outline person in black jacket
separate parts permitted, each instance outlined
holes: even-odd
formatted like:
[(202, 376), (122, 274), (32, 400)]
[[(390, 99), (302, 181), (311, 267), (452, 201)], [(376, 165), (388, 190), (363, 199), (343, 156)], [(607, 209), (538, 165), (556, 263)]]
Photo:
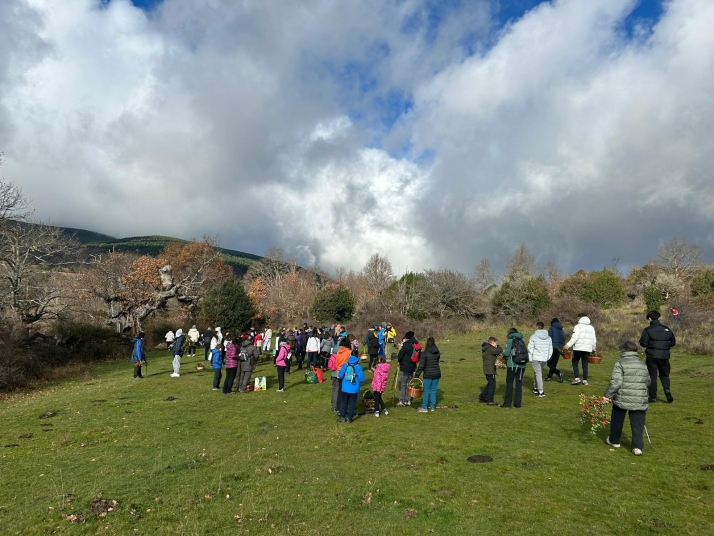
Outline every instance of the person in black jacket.
[(427, 412), (427, 406), (430, 411), (435, 411), (436, 407), (437, 390), (441, 374), (439, 362), (440, 360), (440, 352), (433, 337), (429, 337), (427, 341), (426, 347), (421, 354), (415, 376), (419, 377), (423, 371), (424, 375), (424, 389), (422, 399), (422, 405), (416, 410), (419, 412)]
[(398, 354), (399, 372), (399, 392), (400, 400), (396, 407), (411, 406), (411, 397), (408, 397), (406, 391), (408, 383), (414, 373), (417, 364), (411, 360), (412, 354), (414, 351), (414, 345), (419, 343), (414, 337), (414, 331), (407, 331), (404, 336), (402, 346)]
[(553, 374), (557, 376), (560, 383), (564, 382), (564, 373), (557, 368), (560, 356), (560, 352), (566, 341), (563, 327), (558, 318), (552, 318), (548, 333), (552, 341), (553, 350), (550, 358), (547, 362), (547, 364), (549, 371), (545, 381), (552, 381)]
[(296, 330), (297, 352), (296, 356), (297, 358), (298, 370), (301, 370), (306, 355), (306, 351), (308, 336), (308, 328), (304, 327), (301, 331)]
[(660, 316), (659, 311), (653, 310), (646, 315), (651, 324), (643, 330), (639, 343), (645, 350), (646, 358), (645, 362), (649, 372), (651, 380), (649, 387), (649, 403), (657, 402), (657, 374), (659, 376), (666, 398), (669, 403), (673, 402), (673, 397), (670, 390), (670, 381), (669, 377), (670, 371), (670, 349), (675, 346), (676, 342), (674, 334), (669, 327), (662, 325), (659, 320)]
[(375, 334), (375, 328), (370, 328), (366, 337), (366, 341), (367, 351), (369, 356), (369, 360), (368, 371), (372, 373), (375, 365), (376, 367), (377, 359), (379, 354), (380, 346), (378, 337)]
[(205, 353), (204, 357), (206, 361), (210, 361), (211, 347), (211, 341), (213, 337), (213, 331), (209, 326), (206, 331), (203, 335), (203, 344)]

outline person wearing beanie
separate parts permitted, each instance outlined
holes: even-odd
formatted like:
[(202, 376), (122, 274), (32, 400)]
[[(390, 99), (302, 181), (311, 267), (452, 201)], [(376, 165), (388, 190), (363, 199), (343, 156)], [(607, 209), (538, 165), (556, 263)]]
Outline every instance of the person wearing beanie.
[(397, 406), (402, 407), (411, 405), (411, 397), (407, 397), (407, 386), (416, 368), (416, 362), (412, 361), (412, 355), (418, 342), (415, 338), (413, 331), (407, 331), (404, 336), (402, 347), (398, 355), (399, 371), (399, 386), (400, 400)]

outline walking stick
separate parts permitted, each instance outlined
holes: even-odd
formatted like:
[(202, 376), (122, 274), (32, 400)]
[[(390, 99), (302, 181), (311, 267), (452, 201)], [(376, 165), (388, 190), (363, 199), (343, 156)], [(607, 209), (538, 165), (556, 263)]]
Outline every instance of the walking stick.
[(647, 429), (646, 424), (644, 427), (644, 430), (646, 434), (648, 441), (651, 447), (653, 448), (653, 447), (650, 436)]

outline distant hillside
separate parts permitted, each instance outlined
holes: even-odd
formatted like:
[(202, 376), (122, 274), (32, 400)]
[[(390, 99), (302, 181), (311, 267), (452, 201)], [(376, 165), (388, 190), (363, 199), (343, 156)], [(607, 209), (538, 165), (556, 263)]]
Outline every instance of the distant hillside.
[[(135, 252), (142, 255), (157, 256), (171, 242), (188, 243), (188, 241), (176, 238), (156, 235), (136, 237), (117, 238), (87, 230), (71, 228), (63, 228), (65, 233), (72, 236), (89, 249), (100, 251), (110, 250)], [(218, 248), (222, 255), (223, 260), (232, 267), (237, 276), (241, 276), (245, 274), (253, 262), (259, 261), (262, 257), (248, 253), (225, 248)]]

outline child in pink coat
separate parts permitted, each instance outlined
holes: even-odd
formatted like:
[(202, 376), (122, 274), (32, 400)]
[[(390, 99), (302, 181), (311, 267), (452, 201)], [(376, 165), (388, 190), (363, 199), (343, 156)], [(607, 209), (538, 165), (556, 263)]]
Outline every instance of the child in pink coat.
[(384, 415), (388, 415), (388, 411), (384, 402), (382, 396), (387, 386), (390, 364), (386, 362), (386, 356), (381, 356), (378, 363), (375, 368), (372, 383), (372, 388), (375, 402), (374, 413), (375, 417), (380, 417), (380, 410)]

